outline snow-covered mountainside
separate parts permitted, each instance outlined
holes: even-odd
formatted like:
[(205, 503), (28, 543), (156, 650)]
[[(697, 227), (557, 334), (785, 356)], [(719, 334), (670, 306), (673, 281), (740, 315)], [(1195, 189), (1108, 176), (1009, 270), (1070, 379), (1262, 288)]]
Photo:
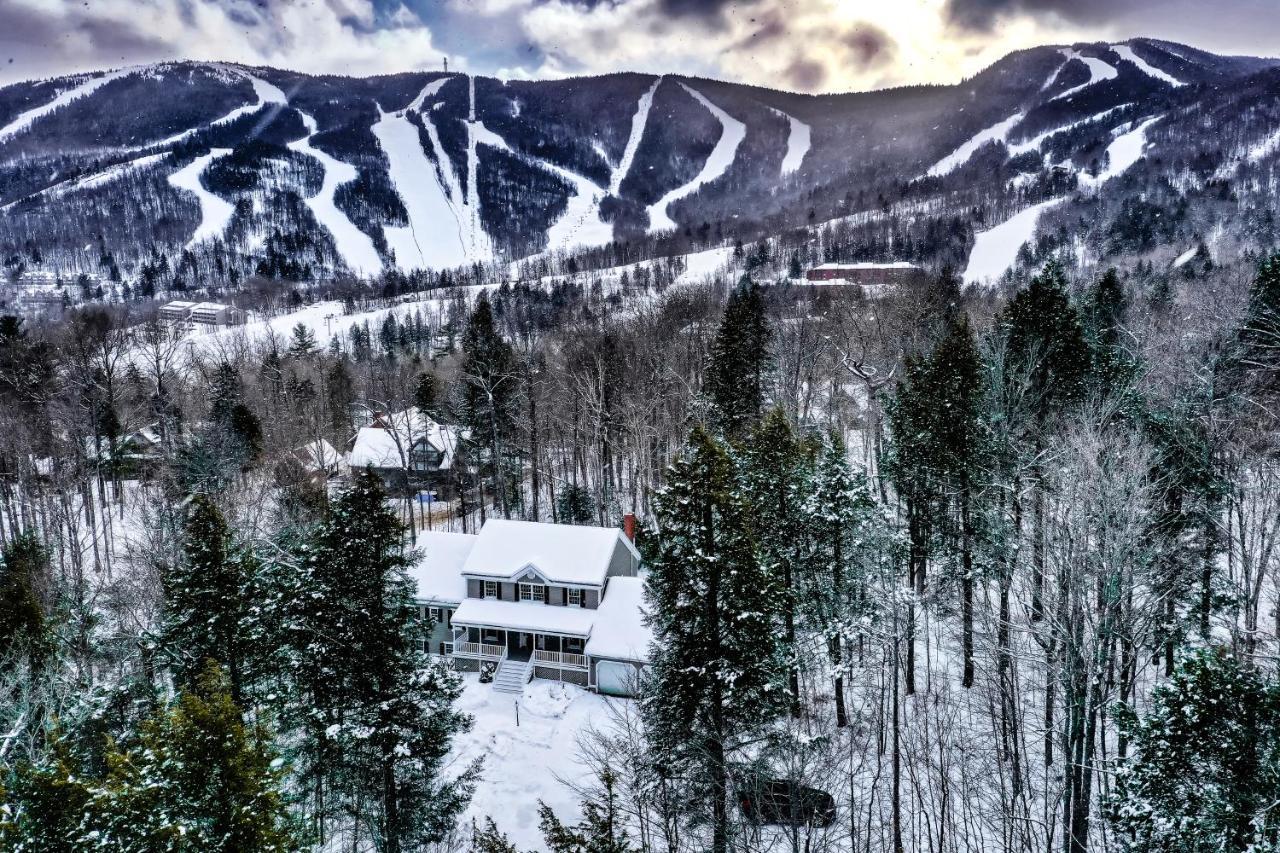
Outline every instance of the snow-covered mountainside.
[[(553, 81), (516, 81), (426, 72), (357, 79), (222, 64), (167, 63), (0, 88), (0, 248), (11, 276), (40, 267), (64, 276), (117, 271), (127, 281), (158, 254), (174, 254), (187, 281), (232, 284), (250, 275), (307, 278), (493, 264), (627, 240), (642, 255), (672, 239), (701, 242), (751, 239), (900, 206), (931, 212), (900, 226), (905, 259), (996, 274), (1024, 248), (1006, 240), (1058, 227), (1097, 256), (1120, 244), (1180, 244), (1234, 217), (1247, 232), (1250, 211), (1268, 207), (1280, 155), (1280, 66), (1273, 60), (1223, 57), (1154, 39), (1048, 47), (1017, 52), (959, 85), (813, 96), (692, 78), (627, 74)], [(1127, 201), (1176, 207), (1181, 218), (1133, 236), (1123, 217)], [(1233, 210), (1218, 204), (1225, 183), (1238, 202)]]

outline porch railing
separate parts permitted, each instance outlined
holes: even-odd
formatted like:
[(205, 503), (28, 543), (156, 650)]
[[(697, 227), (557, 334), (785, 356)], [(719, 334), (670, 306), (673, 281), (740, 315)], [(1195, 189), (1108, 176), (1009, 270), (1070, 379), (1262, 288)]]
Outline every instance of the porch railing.
[(486, 659), (501, 660), (506, 656), (507, 648), (501, 645), (469, 642), (459, 642), (453, 644), (453, 654), (465, 657), (475, 657)]
[(579, 654), (540, 650), (534, 650), (533, 657), (535, 664), (542, 664), (564, 668), (588, 669), (585, 655)]

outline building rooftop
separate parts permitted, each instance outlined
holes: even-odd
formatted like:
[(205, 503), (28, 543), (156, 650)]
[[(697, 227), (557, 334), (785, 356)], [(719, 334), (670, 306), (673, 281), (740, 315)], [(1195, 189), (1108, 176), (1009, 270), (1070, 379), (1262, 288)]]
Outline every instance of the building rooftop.
[(482, 577), (510, 579), (530, 566), (551, 582), (574, 585), (602, 585), (607, 577), (610, 562), (620, 541), (638, 562), (639, 554), (620, 529), (499, 519), (486, 520), (463, 570), (468, 574)]
[(647, 661), (654, 632), (645, 624), (644, 591), (644, 577), (617, 576), (610, 579), (604, 596), (597, 611), (594, 628), (585, 647), (585, 653), (589, 656), (634, 661)]
[(477, 535), (436, 531), (424, 531), (418, 534), (415, 545), (420, 557), (407, 572), (416, 585), (417, 592), (416, 597), (418, 601), (454, 604), (462, 602), (467, 596), (466, 582), (462, 572), (463, 566), (477, 539)]
[(599, 611), (576, 607), (564, 607), (487, 599), (465, 598), (451, 616), (451, 625), (467, 627), (488, 627), (504, 630), (585, 637), (590, 635)]

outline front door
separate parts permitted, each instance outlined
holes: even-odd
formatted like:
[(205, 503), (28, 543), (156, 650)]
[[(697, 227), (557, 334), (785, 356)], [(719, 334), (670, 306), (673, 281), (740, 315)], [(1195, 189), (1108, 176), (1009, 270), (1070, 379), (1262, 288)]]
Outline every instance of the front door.
[(532, 649), (532, 635), (525, 632), (515, 632), (515, 641), (508, 653), (511, 658), (519, 660), (527, 660), (530, 658)]

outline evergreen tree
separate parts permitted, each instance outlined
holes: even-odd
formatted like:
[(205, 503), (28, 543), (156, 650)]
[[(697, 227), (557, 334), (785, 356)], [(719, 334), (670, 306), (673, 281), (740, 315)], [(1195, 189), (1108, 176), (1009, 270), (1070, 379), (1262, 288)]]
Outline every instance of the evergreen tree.
[(721, 322), (711, 346), (705, 381), (708, 395), (713, 407), (713, 420), (724, 435), (735, 441), (743, 439), (759, 424), (765, 403), (765, 381), (770, 362), (770, 346), (772, 334), (766, 317), (763, 295), (759, 287), (745, 276), (730, 294)]
[(14, 665), (17, 658), (22, 658), (35, 667), (49, 651), (49, 639), (45, 605), (38, 590), (48, 586), (49, 570), (47, 552), (33, 534), (24, 534), (9, 541), (0, 552), (0, 669)]
[(616, 779), (607, 766), (601, 774), (602, 789), (599, 800), (587, 799), (582, 802), (583, 821), (575, 827), (565, 827), (545, 803), (539, 802), (540, 828), (548, 853), (636, 853), (624, 828), (616, 791)]
[(1147, 853), (1206, 853), (1280, 850), (1280, 812), (1276, 807), (1276, 792), (1280, 790), (1280, 683), (1264, 680), (1257, 670), (1220, 650), (1196, 652), (1180, 665), (1170, 680), (1156, 687), (1144, 719), (1123, 705), (1116, 718), (1124, 733), (1133, 740), (1134, 754), (1120, 766), (1107, 814), (1125, 849)]
[(300, 694), (295, 715), (301, 719), (304, 741), (303, 769), (321, 819), (344, 802), (377, 804), (355, 812), (383, 850), (395, 853), (419, 849), (446, 836), (466, 803), (471, 791), (469, 778), (445, 780), (440, 776), (452, 737), (469, 726), (469, 719), (452, 707), (461, 691), (460, 679), (442, 664), (428, 662), (416, 649), (423, 629), (416, 619), (406, 569), (411, 562), (401, 546), (402, 527), (385, 504), (385, 496), (376, 477), (363, 473), (336, 499), (306, 550), (296, 609), (288, 624), (290, 659)]
[(576, 484), (571, 484), (562, 488), (556, 496), (557, 522), (563, 524), (588, 525), (596, 523), (597, 519), (595, 503), (590, 493), (586, 488)]
[(235, 546), (222, 513), (208, 496), (196, 495), (190, 502), (184, 527), (183, 558), (165, 571), (163, 578), (165, 593), (165, 625), (163, 636), (180, 683), (191, 684), (205, 669), (208, 661), (215, 661), (226, 669), (233, 701), (243, 704), (248, 676), (245, 658), (254, 646), (249, 640), (250, 620), (260, 610), (255, 606), (253, 585), (256, 565), (251, 556)]
[(471, 443), (487, 450), (489, 475), (504, 515), (509, 517), (506, 453), (514, 440), (519, 408), (520, 377), (514, 351), (498, 332), (494, 322), (493, 311), (487, 296), (482, 293), (469, 319), (462, 341), (463, 356), (461, 370), (462, 387), (461, 414), (463, 424), (470, 429)]
[(861, 619), (869, 613), (868, 585), (858, 561), (858, 548), (878, 548), (885, 545), (872, 535), (875, 515), (875, 504), (863, 478), (855, 476), (848, 466), (846, 447), (836, 434), (831, 434), (822, 445), (802, 514), (808, 529), (806, 539), (811, 549), (802, 562), (810, 570), (801, 589), (801, 597), (812, 614), (814, 623), (824, 630), (833, 676), (837, 727), (844, 728), (848, 723), (843, 674), (846, 663), (845, 644), (849, 635), (858, 630)]
[(314, 354), (318, 348), (318, 342), (313, 332), (304, 323), (298, 322), (291, 331), (291, 341), (287, 356), (296, 359), (304, 359)]
[(105, 775), (96, 777), (81, 774), (64, 743), (58, 741), (49, 759), (38, 765), (23, 765), (10, 777), (9, 812), (0, 822), (0, 840), (8, 850), (36, 853), (106, 849), (142, 853), (293, 853), (305, 842), (290, 816), (280, 788), (284, 773), (277, 766), (270, 735), (263, 726), (247, 727), (218, 667), (211, 666), (171, 705), (143, 724), (136, 747), (127, 751), (114, 747), (107, 750)]
[(650, 567), (648, 590), (654, 634), (652, 686), (643, 704), (652, 749), (674, 773), (677, 769), (693, 778), (690, 793), (695, 809), (710, 816), (712, 853), (724, 853), (729, 847), (729, 763), (750, 733), (757, 732), (786, 710), (785, 664), (773, 617), (779, 591), (773, 577), (760, 562), (746, 504), (739, 492), (737, 475), (727, 451), (702, 429), (695, 429), (686, 452), (672, 467), (657, 504), (658, 553)]
[(764, 568), (776, 577), (779, 593), (775, 608), (782, 626), (784, 652), (788, 658), (788, 677), (792, 717), (800, 716), (799, 671), (796, 644), (796, 610), (797, 606), (796, 577), (803, 554), (808, 550), (803, 534), (806, 529), (803, 506), (811, 472), (810, 455), (797, 439), (785, 414), (780, 408), (773, 408), (754, 432), (742, 455), (741, 465), (743, 493), (750, 496), (748, 505), (753, 511), (752, 522)]

